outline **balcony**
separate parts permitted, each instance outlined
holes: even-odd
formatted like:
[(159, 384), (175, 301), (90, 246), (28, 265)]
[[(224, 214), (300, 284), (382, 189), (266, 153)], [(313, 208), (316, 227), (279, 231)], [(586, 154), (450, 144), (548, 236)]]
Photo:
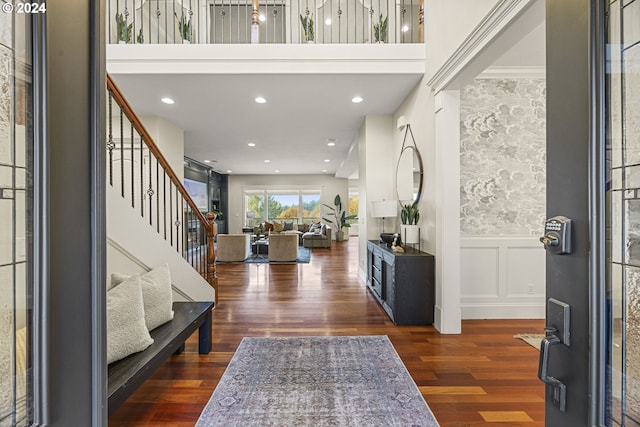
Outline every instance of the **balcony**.
[(261, 2), (257, 0), (110, 0), (108, 4), (108, 27), (110, 44), (336, 44), (399, 44), (422, 43), (422, 25), (421, 0), (265, 0)]

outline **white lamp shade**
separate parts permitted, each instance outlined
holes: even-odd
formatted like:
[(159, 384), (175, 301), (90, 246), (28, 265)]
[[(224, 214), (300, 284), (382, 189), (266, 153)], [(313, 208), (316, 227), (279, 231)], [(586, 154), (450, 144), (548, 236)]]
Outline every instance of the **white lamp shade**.
[(397, 216), (398, 206), (398, 202), (395, 200), (384, 200), (380, 201), (371, 201), (371, 216), (375, 218), (389, 218)]
[(246, 211), (246, 218), (256, 218), (256, 215), (255, 211)]

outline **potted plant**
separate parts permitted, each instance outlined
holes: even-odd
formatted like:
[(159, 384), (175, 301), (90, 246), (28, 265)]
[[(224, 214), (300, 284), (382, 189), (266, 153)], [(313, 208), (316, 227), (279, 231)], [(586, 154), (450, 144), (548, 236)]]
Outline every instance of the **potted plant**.
[(339, 194), (334, 197), (334, 206), (323, 204), (326, 207), (332, 211), (327, 216), (322, 219), (334, 225), (336, 230), (336, 241), (343, 241), (348, 239), (348, 232), (346, 235), (342, 228), (350, 228), (349, 220), (357, 219), (357, 215), (347, 215), (346, 211), (342, 209), (342, 205), (340, 196)]
[[(178, 27), (180, 35), (182, 38), (183, 42), (188, 44), (192, 42), (192, 38), (193, 34), (192, 29), (192, 24), (190, 16), (189, 17), (184, 13), (178, 20)], [(174, 13), (177, 19), (178, 15)]]
[(314, 23), (312, 13), (307, 16), (303, 16), (301, 13), (300, 20), (302, 24), (305, 39), (306, 43), (315, 43)]
[(132, 34), (132, 30), (133, 24), (127, 25), (127, 21), (125, 15), (122, 13), (116, 13), (115, 20), (116, 18), (116, 24), (118, 40), (119, 44), (127, 44), (131, 42)]
[(388, 17), (383, 18), (383, 14), (380, 14), (380, 18), (378, 22), (373, 24), (374, 41), (377, 43), (385, 43), (387, 39), (387, 31)]
[(416, 203), (402, 205), (401, 214), (401, 237), (404, 242), (410, 244), (419, 243), (419, 229), (418, 224), (420, 217), (420, 212)]
[(142, 44), (144, 43), (143, 29), (141, 27), (136, 38), (137, 43)]
[(217, 209), (214, 209), (210, 211), (215, 215), (215, 219), (221, 219), (223, 215), (223, 212)]

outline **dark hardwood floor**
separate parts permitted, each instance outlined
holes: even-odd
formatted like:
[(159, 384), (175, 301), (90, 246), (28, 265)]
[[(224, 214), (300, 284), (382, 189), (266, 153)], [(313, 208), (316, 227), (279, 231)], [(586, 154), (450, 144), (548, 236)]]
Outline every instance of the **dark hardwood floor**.
[(219, 302), (213, 317), (213, 351), (208, 355), (198, 355), (197, 350), (197, 334), (190, 338), (183, 354), (173, 357), (116, 412), (109, 418), (109, 426), (181, 427), (193, 426), (208, 400), (242, 338), (246, 336), (366, 335), (388, 335), (439, 422), (443, 426), (509, 425), (544, 426), (544, 387), (537, 377), (538, 350), (513, 337), (516, 333), (540, 333), (543, 327), (543, 320), (483, 320), (463, 321), (462, 335), (441, 335), (431, 327), (396, 327), (377, 303), (357, 277), (357, 239), (352, 238), (347, 242), (334, 243), (330, 249), (313, 248), (311, 263), (294, 265), (218, 264)]

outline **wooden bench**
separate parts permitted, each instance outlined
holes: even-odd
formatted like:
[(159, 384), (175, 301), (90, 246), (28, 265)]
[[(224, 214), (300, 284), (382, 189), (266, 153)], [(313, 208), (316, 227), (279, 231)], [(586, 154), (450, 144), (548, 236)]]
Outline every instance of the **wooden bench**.
[(150, 332), (150, 336), (154, 339), (154, 343), (144, 350), (112, 363), (108, 367), (108, 410), (109, 416), (128, 399), (127, 398), (145, 381), (173, 354), (178, 354), (183, 351), (185, 340), (199, 328), (199, 354), (208, 354), (211, 349), (211, 312), (214, 302), (173, 302), (174, 318)]

